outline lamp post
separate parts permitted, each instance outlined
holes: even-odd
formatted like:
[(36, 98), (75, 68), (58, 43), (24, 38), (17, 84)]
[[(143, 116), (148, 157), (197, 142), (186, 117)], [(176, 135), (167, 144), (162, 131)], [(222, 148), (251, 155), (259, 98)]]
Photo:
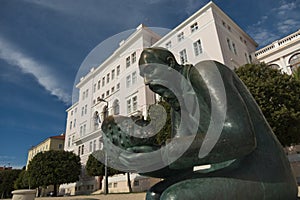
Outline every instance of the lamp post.
[[(104, 177), (105, 175), (104, 189), (104, 193), (105, 195), (108, 194), (108, 183), (107, 168), (107, 153), (105, 150), (105, 173)], [(106, 104), (106, 109), (104, 113), (104, 119), (108, 116), (106, 116), (108, 113), (108, 101), (105, 101), (107, 100), (101, 98), (101, 99), (98, 100), (101, 102), (105, 102)]]

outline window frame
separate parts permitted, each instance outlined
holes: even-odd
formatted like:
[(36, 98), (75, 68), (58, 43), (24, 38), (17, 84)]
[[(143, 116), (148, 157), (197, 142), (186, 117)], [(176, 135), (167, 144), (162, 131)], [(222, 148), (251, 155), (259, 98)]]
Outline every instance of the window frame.
[(187, 54), (186, 49), (184, 49), (179, 52), (181, 64), (184, 64), (188, 62)]
[(199, 39), (193, 43), (193, 47), (195, 56), (198, 56), (203, 53), (203, 49), (202, 44), (200, 39)]

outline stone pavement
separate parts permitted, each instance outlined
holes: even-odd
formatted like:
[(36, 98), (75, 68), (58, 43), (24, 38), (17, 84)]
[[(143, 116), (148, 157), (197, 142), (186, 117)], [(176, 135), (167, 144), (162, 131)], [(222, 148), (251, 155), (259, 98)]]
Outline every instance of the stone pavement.
[(145, 200), (145, 197), (146, 193), (133, 193), (129, 194), (114, 194), (102, 195), (104, 194), (98, 195), (94, 195), (76, 196), (56, 197), (43, 197), (35, 198), (35, 200)]

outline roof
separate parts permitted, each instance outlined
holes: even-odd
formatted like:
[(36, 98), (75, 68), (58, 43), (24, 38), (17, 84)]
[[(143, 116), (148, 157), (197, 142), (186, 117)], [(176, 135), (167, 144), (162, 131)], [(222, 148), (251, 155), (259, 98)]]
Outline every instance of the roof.
[(43, 141), (36, 145), (31, 147), (29, 150), (31, 150), (35, 148), (48, 140), (51, 139), (65, 140), (65, 134), (61, 134), (61, 135), (52, 136), (45, 139)]
[(64, 140), (65, 138), (65, 134), (61, 134), (63, 135), (53, 136), (49, 137), (52, 139), (59, 139)]

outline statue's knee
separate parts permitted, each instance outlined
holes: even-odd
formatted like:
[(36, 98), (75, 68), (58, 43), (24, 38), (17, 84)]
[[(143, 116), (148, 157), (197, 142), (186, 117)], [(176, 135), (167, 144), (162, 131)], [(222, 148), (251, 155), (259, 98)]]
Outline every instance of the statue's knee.
[(180, 186), (171, 186), (171, 187), (165, 190), (162, 194), (160, 200), (191, 200), (195, 200), (195, 198), (192, 193), (194, 193), (190, 189), (188, 193), (186, 189), (185, 189)]

